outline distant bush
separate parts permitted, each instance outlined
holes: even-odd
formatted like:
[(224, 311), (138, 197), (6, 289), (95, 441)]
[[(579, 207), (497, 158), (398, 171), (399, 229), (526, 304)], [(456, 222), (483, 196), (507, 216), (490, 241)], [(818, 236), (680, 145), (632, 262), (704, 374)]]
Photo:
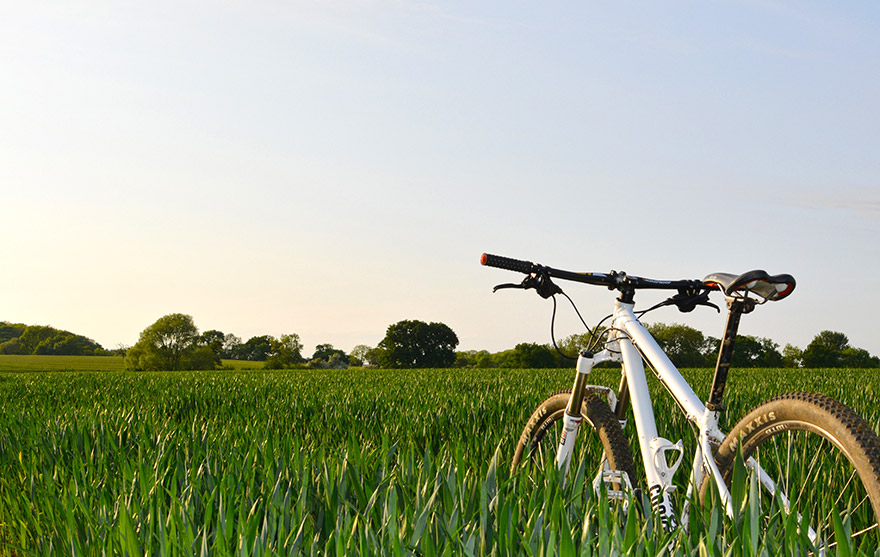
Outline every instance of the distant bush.
[(452, 367), (456, 361), (455, 347), (459, 344), (459, 339), (452, 329), (443, 323), (427, 323), (417, 320), (404, 320), (388, 326), (385, 337), (376, 348), (367, 352), (366, 357), (372, 363), (377, 363), (384, 368), (433, 368)]
[(125, 358), (125, 368), (132, 370), (161, 371), (180, 370), (197, 370), (214, 369), (221, 361), (210, 346), (199, 344), (200, 336), (191, 316), (177, 313), (164, 316), (141, 332), (139, 341), (127, 351)]
[(31, 355), (59, 355), (82, 356), (105, 355), (106, 351), (96, 342), (83, 336), (48, 326), (13, 324), (6, 322), (0, 322), (0, 354)]
[(817, 334), (812, 341), (802, 353), (803, 366), (809, 368), (876, 368), (880, 367), (880, 358), (872, 355), (865, 349), (853, 347), (849, 344), (849, 340), (845, 334), (838, 332), (825, 330)]

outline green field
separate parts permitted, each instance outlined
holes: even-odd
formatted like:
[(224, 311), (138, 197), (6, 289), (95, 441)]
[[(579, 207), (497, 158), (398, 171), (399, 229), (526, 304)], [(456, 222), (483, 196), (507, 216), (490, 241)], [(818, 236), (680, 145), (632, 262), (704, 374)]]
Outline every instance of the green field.
[[(694, 514), (689, 534), (663, 535), (631, 511), (626, 520), (584, 488), (584, 469), (575, 470), (574, 480), (562, 488), (553, 474), (538, 478), (508, 472), (512, 449), (531, 410), (549, 393), (569, 386), (572, 370), (326, 370), (141, 373), (110, 371), (40, 372), (5, 357), (0, 360), (0, 380), (0, 555), (131, 555), (469, 555), (606, 555), (613, 548), (622, 553), (734, 555), (785, 552), (786, 539), (772, 536), (756, 539), (741, 522), (719, 526), (719, 507)], [(733, 418), (775, 393), (807, 389), (838, 398), (860, 412), (876, 430), (880, 418), (877, 371), (845, 370), (750, 370), (731, 373), (727, 401)], [(692, 444), (694, 434), (657, 383), (652, 383), (662, 436)], [(711, 378), (710, 370), (687, 370), (686, 375), (701, 396), (706, 396)], [(619, 370), (594, 370), (593, 382), (615, 386)], [(677, 475), (684, 483), (688, 464)], [(76, 369), (61, 363), (56, 369)]]
[(123, 367), (123, 358), (119, 356), (66, 356), (44, 355), (17, 355), (1, 354), (0, 359), (0, 372), (34, 372), (57, 371), (121, 371)]
[[(122, 356), (66, 356), (44, 355), (11, 355), (1, 354), (0, 359), (0, 372), (87, 371), (120, 371), (124, 369)], [(222, 366), (226, 369), (238, 370), (253, 369), (261, 369), (265, 362), (234, 360), (222, 360)]]

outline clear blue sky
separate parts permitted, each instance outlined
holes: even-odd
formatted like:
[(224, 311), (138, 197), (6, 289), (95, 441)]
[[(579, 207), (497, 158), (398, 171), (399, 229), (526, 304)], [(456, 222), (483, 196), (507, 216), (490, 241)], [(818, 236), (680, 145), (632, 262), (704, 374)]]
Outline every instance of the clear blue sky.
[[(0, 320), (51, 325), (92, 337), (107, 347), (135, 343), (140, 331), (167, 312), (189, 313), (201, 330), (218, 329), (242, 336), (298, 332), (308, 352), (326, 341), (342, 349), (379, 343), (388, 325), (404, 318), (445, 322), (458, 333), (461, 349), (505, 350), (520, 342), (549, 342), (549, 302), (518, 292), (491, 294), (492, 285), (518, 277), (478, 265), (484, 250), (584, 272), (616, 270), (658, 278), (699, 278), (713, 271), (742, 272), (755, 268), (794, 274), (799, 284), (793, 296), (745, 317), (740, 331), (804, 347), (822, 328), (845, 332), (853, 344), (880, 355), (880, 247), (880, 4), (873, 2), (529, 2), (251, 1), (41, 2), (8, 3), (0, 20), (0, 219), (3, 231)], [(607, 290), (568, 287), (590, 322), (605, 316), (614, 297)], [(664, 309), (649, 321), (684, 322), (719, 337), (724, 318), (708, 310), (686, 315)], [(568, 311), (560, 319), (559, 337), (581, 331)]]

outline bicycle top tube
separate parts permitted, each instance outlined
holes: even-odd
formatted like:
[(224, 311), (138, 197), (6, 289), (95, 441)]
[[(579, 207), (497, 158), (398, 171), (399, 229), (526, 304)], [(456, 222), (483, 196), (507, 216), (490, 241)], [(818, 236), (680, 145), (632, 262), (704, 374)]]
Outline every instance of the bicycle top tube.
[(543, 274), (555, 278), (605, 287), (623, 292), (631, 292), (638, 289), (683, 290), (694, 291), (713, 289), (700, 279), (670, 281), (631, 276), (623, 272), (612, 271), (608, 273), (582, 273), (556, 269), (526, 261), (484, 253), (481, 258), (482, 265), (528, 274)]

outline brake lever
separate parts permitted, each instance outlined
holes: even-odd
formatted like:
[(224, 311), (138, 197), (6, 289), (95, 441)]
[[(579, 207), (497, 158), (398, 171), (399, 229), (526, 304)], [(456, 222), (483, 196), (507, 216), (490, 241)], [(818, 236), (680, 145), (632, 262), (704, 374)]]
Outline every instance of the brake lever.
[(684, 291), (680, 291), (679, 293), (669, 299), (672, 303), (676, 305), (681, 312), (687, 313), (692, 311), (699, 305), (711, 307), (715, 309), (719, 313), (721, 312), (720, 308), (716, 305), (708, 301), (708, 292), (704, 292), (696, 293)]
[(538, 289), (539, 283), (533, 275), (527, 275), (520, 284), (508, 283), (497, 285), (493, 288), (493, 293), (501, 289), (522, 289), (526, 290), (531, 288)]
[(561, 288), (550, 280), (549, 276), (543, 274), (535, 274), (526, 276), (520, 284), (508, 283), (497, 285), (493, 288), (493, 293), (501, 289), (506, 289), (510, 288), (517, 289), (535, 289), (542, 298), (548, 298), (558, 293), (562, 293)]
[(712, 303), (707, 300), (701, 300), (696, 303), (696, 305), (701, 305), (710, 307), (715, 309), (717, 313), (721, 313), (721, 311), (719, 307), (713, 303)]
[(521, 284), (506, 283), (504, 284), (500, 284), (493, 287), (493, 293), (498, 291), (498, 290), (511, 288), (516, 289), (525, 289), (526, 287)]

